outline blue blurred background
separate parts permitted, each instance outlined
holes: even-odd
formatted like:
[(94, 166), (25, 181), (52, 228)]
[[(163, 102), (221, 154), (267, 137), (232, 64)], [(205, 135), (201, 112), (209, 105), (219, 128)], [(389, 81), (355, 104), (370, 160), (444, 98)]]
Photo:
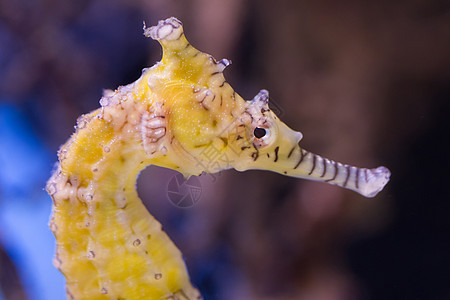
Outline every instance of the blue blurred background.
[[(51, 153), (37, 137), (32, 125), (18, 108), (5, 102), (0, 105), (0, 137), (2, 141), (0, 151), (0, 200), (0, 239), (3, 247), (1, 269), (3, 282), (1, 287), (8, 290), (7, 299), (16, 299), (20, 295), (15, 295), (18, 291), (8, 291), (12, 288), (20, 288), (20, 283), (31, 299), (64, 299), (63, 278), (51, 265), (54, 248), (54, 239), (47, 226), (51, 207), (47, 194), (43, 189), (46, 179), (44, 174), (48, 174), (52, 168), (53, 160)], [(6, 262), (6, 255), (11, 259), (18, 271), (14, 271), (14, 266)], [(10, 285), (11, 280), (15, 285)]]
[(234, 62), (226, 71), (227, 80), (246, 99), (251, 99), (262, 87), (270, 90), (272, 103), (286, 123), (304, 134), (303, 147), (336, 160), (367, 167), (388, 166), (393, 174), (387, 189), (374, 199), (365, 199), (349, 191), (322, 184), (289, 178), (267, 172), (253, 171), (242, 173), (227, 171), (214, 176), (201, 176), (202, 198), (190, 209), (175, 208), (167, 198), (167, 184), (176, 172), (152, 167), (141, 174), (138, 184), (139, 195), (183, 252), (193, 281), (208, 300), (237, 299), (310, 299), (314, 300), (383, 299), (450, 299), (450, 172), (450, 6), (448, 1), (433, 0), (389, 1), (303, 1), (135, 0), (29, 1), (2, 0), (0, 4), (0, 300), (64, 300), (64, 279), (52, 265), (55, 240), (47, 226), (52, 202), (43, 189), (56, 160), (56, 150), (69, 137), (78, 116), (96, 108), (103, 89), (112, 89), (138, 79), (142, 70), (160, 59), (160, 45), (142, 36), (142, 20), (151, 25), (173, 15), (183, 21), (187, 37), (193, 45), (219, 59), (226, 57)]

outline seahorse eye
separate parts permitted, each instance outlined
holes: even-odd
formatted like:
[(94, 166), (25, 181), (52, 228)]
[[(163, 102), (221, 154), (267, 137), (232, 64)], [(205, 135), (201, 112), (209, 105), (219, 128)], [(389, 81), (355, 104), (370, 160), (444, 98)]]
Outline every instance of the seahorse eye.
[(265, 136), (266, 134), (266, 129), (258, 127), (257, 126), (254, 130), (254, 136), (259, 139)]

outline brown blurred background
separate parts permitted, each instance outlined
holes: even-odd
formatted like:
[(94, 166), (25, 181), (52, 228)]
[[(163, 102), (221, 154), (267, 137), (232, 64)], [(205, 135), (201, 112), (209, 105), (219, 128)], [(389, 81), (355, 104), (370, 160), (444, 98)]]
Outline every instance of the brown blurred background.
[[(332, 186), (290, 178), (267, 172), (253, 171), (242, 173), (227, 171), (214, 176), (200, 176), (203, 189), (201, 200), (191, 209), (179, 209), (169, 203), (165, 187), (175, 172), (152, 167), (141, 174), (138, 186), (140, 196), (183, 252), (193, 280), (207, 299), (333, 300), (362, 299), (450, 299), (450, 176), (450, 2), (437, 0), (383, 1), (335, 1), (151, 0), (14, 1), (0, 0), (0, 99), (18, 108), (32, 124), (35, 133), (56, 159), (56, 149), (71, 135), (77, 116), (97, 107), (103, 88), (113, 89), (138, 79), (142, 70), (160, 59), (161, 51), (158, 44), (142, 35), (142, 20), (151, 25), (172, 15), (183, 21), (187, 38), (199, 49), (219, 59), (226, 57), (234, 62), (225, 72), (229, 83), (246, 99), (250, 99), (262, 88), (268, 89), (273, 103), (286, 123), (304, 134), (303, 148), (343, 162), (365, 167), (388, 166), (392, 172), (392, 178), (385, 191), (373, 199), (366, 199), (354, 193)], [(4, 255), (0, 260), (0, 286), (6, 299), (27, 299), (17, 276), (4, 276), (33, 270), (15, 270), (13, 262)], [(27, 295), (31, 299), (43, 299), (36, 295)]]

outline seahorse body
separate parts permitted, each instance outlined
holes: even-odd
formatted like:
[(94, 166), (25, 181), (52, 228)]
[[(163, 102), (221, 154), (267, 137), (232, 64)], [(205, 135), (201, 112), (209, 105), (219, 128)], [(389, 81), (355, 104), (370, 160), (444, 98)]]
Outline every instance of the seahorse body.
[(201, 299), (200, 293), (191, 285), (181, 253), (161, 228), (161, 224), (149, 214), (138, 197), (135, 187), (138, 173), (149, 164), (175, 169), (187, 176), (233, 168), (241, 171), (252, 169), (270, 170), (290, 176), (319, 180), (354, 190), (368, 197), (375, 196), (389, 180), (390, 172), (385, 168), (363, 169), (342, 164), (326, 159), (300, 148), (299, 144), (302, 134), (292, 130), (282, 123), (268, 107), (268, 93), (263, 89), (252, 101), (244, 101), (225, 80), (222, 71), (231, 63), (225, 59), (217, 61), (211, 56), (197, 50), (186, 40), (181, 22), (174, 18), (170, 18), (151, 28), (144, 28), (144, 34), (159, 41), (163, 49), (163, 60), (145, 71), (135, 83), (120, 87), (115, 91), (106, 91), (100, 102), (101, 108), (79, 118), (75, 133), (58, 153), (60, 163), (47, 184), (47, 190), (53, 200), (53, 210), (50, 227), (56, 237), (57, 247), (54, 264), (67, 278), (67, 294), (69, 299)]

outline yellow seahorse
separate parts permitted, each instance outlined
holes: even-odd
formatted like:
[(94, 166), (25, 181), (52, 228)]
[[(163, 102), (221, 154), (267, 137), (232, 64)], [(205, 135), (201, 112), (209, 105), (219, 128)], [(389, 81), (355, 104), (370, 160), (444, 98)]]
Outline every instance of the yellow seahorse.
[[(217, 61), (211, 56), (197, 50), (186, 40), (181, 22), (174, 18), (169, 18), (150, 28), (144, 28), (144, 34), (160, 42), (163, 49), (162, 61), (145, 71), (136, 82), (105, 93), (100, 101), (101, 108), (80, 117), (77, 122), (76, 132), (59, 151), (59, 165), (48, 182), (47, 189), (53, 200), (53, 210), (50, 225), (57, 242), (54, 264), (66, 277), (68, 299), (201, 299), (200, 293), (191, 285), (181, 253), (161, 228), (161, 224), (149, 214), (138, 197), (136, 189), (137, 176), (142, 169), (151, 164), (177, 170), (187, 177), (205, 172), (211, 173), (231, 168), (241, 171), (252, 169), (270, 170), (290, 176), (322, 181), (348, 188), (368, 197), (374, 197), (389, 180), (390, 172), (384, 167), (365, 169), (342, 164), (316, 155), (301, 148), (298, 144), (303, 135), (287, 127), (268, 107), (268, 91), (262, 90), (250, 101), (244, 101), (225, 80), (222, 72), (231, 62), (225, 59)], [(211, 151), (217, 154), (211, 160)]]

